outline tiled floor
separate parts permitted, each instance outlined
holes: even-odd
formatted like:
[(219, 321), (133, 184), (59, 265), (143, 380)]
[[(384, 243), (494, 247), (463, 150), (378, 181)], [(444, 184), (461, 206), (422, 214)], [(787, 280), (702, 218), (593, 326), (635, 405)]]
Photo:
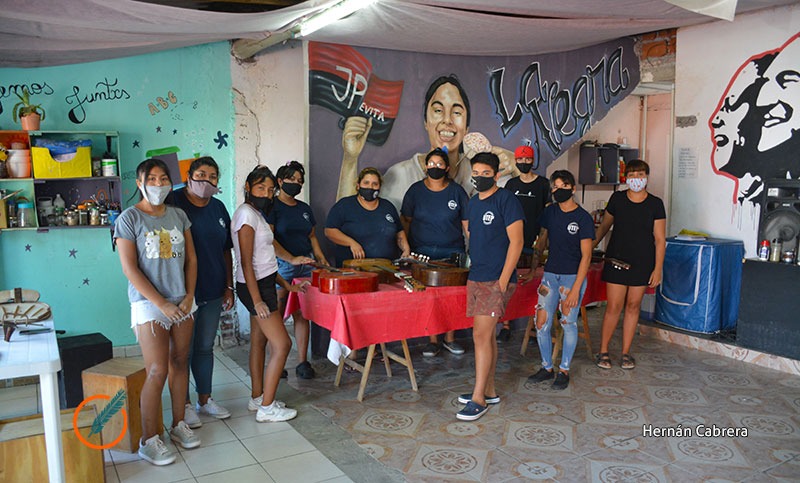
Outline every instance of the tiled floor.
[[(110, 451), (106, 469), (107, 481), (216, 481), (304, 481), (558, 481), (571, 482), (800, 481), (800, 377), (641, 336), (633, 344), (638, 366), (632, 372), (619, 369), (619, 340), (612, 344), (613, 370), (596, 369), (580, 340), (573, 364), (570, 388), (562, 392), (552, 391), (548, 384), (531, 385), (525, 379), (539, 367), (535, 338), (525, 357), (519, 355), (522, 332), (517, 330), (512, 341), (499, 344), (498, 387), (502, 401), (475, 423), (456, 421), (457, 395), (472, 390), (474, 357), (469, 339), (462, 340), (469, 350), (462, 356), (443, 353), (434, 358), (423, 358), (415, 348), (414, 363), (420, 390), (412, 392), (406, 373), (394, 364), (394, 378), (386, 378), (381, 364), (375, 364), (363, 403), (356, 402), (359, 375), (346, 373), (341, 387), (334, 388), (335, 367), (323, 359), (312, 361), (319, 377), (309, 381), (294, 378), (294, 353), (288, 364), (290, 377), (280, 385), (279, 397), (300, 412), (298, 418), (288, 423), (256, 424), (246, 408), (248, 395), (247, 345), (217, 353), (214, 398), (234, 412), (230, 420), (207, 420), (199, 432), (204, 444), (200, 448), (180, 451), (177, 463), (158, 469), (132, 455)], [(710, 427), (748, 429), (747, 437), (676, 435), (668, 438), (643, 435), (643, 427), (693, 429), (700, 424)], [(0, 410), (25, 408), (35, 394), (36, 386), (0, 390)], [(602, 309), (588, 310), (596, 351)], [(165, 424), (171, 422), (170, 410), (165, 410)]]

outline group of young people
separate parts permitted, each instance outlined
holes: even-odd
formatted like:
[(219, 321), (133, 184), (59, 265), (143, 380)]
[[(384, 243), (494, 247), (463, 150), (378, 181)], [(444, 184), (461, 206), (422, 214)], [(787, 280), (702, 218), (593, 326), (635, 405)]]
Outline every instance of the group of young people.
[[(547, 181), (532, 172), (533, 151), (524, 145), (515, 152), (519, 175), (500, 188), (500, 158), (492, 152), (479, 153), (470, 158), (472, 198), (451, 177), (453, 169), (447, 148), (433, 148), (424, 158), (424, 177), (407, 188), (399, 213), (393, 203), (381, 197), (382, 175), (373, 167), (358, 173), (354, 195), (343, 197), (328, 211), (324, 233), (333, 244), (336, 265), (349, 258), (406, 258), (413, 251), (438, 260), (465, 253), (468, 244), (471, 264), (467, 285), (466, 315), (472, 317), (476, 375), (473, 393), (458, 396), (464, 408), (455, 415), (462, 420), (476, 420), (501, 400), (495, 385), (498, 339), (505, 339), (494, 334), (518, 283), (529, 282), (547, 246), (549, 251), (538, 293), (536, 326), (543, 367), (528, 379), (535, 384), (553, 379), (554, 390), (568, 387), (570, 362), (577, 342), (577, 318), (593, 250), (614, 225), (606, 256), (630, 261), (631, 271), (619, 272), (607, 265), (602, 276), (608, 284), (608, 299), (597, 366), (611, 368), (608, 345), (624, 307), (622, 368), (631, 369), (636, 365), (630, 350), (644, 290), (660, 283), (664, 252), (665, 215), (662, 201), (645, 190), (649, 166), (638, 159), (627, 164), (628, 190), (613, 194), (596, 236), (592, 217), (574, 200), (575, 180), (570, 171), (558, 170)], [(234, 304), (233, 248), (236, 257), (235, 292), (251, 316), (250, 370), (253, 388), (248, 407), (260, 422), (287, 421), (298, 413), (274, 397), (292, 344), (283, 322), (283, 311), (288, 291), (305, 291), (305, 284), (292, 284), (294, 278), (310, 276), (312, 264), (329, 265), (315, 234), (316, 221), (309, 205), (295, 198), (305, 183), (305, 169), (294, 160), (273, 173), (265, 166), (256, 166), (244, 183), (245, 202), (231, 216), (216, 197), (220, 169), (212, 157), (200, 157), (190, 165), (186, 187), (172, 193), (173, 180), (165, 163), (151, 158), (138, 165), (136, 182), (141, 200), (120, 215), (114, 230), (123, 270), (128, 279), (132, 326), (142, 350), (147, 376), (141, 396), (143, 434), (138, 455), (157, 466), (172, 463), (176, 456), (163, 444), (157, 424), (160, 395), (167, 380), (171, 396), (173, 421), (168, 436), (186, 449), (200, 446), (200, 438), (191, 430), (202, 426), (198, 413), (223, 420), (231, 413), (211, 398), (214, 342), (221, 312)], [(307, 359), (309, 323), (298, 310), (293, 315), (300, 364), (295, 369), (298, 378), (313, 379), (314, 371)], [(550, 332), (558, 312), (564, 332), (564, 348), (558, 371), (554, 369)], [(440, 345), (434, 334), (422, 354), (433, 357), (443, 347), (455, 354), (465, 353), (449, 331)], [(516, 269), (521, 254), (531, 257), (531, 272), (518, 278)], [(193, 406), (189, 397), (189, 367), (195, 379), (197, 403)], [(267, 345), (271, 356), (265, 368)]]
[[(131, 306), (131, 324), (141, 348), (147, 375), (141, 393), (142, 435), (138, 456), (156, 465), (172, 464), (177, 456), (163, 443), (157, 421), (162, 391), (168, 380), (173, 421), (168, 437), (184, 448), (195, 448), (202, 443), (193, 430), (203, 425), (198, 414), (224, 420), (232, 413), (212, 399), (213, 347), (222, 310), (234, 305), (234, 277), (232, 248), (236, 256), (235, 293), (251, 315), (250, 366), (252, 394), (247, 409), (256, 412), (257, 422), (287, 421), (298, 413), (275, 398), (279, 380), (287, 375), (284, 367), (292, 344), (283, 322), (283, 309), (287, 292), (304, 290), (304, 285), (292, 285), (293, 278), (309, 276), (311, 262), (327, 263), (314, 232), (315, 221), (309, 205), (296, 199), (304, 183), (305, 169), (295, 160), (277, 170), (277, 177), (265, 166), (256, 167), (245, 180), (245, 201), (230, 217), (223, 203), (214, 197), (218, 190), (219, 167), (211, 157), (200, 157), (189, 166), (186, 187), (173, 192), (173, 181), (166, 163), (154, 158), (140, 162), (135, 174), (140, 200), (121, 214), (115, 225), (115, 239), (124, 273), (129, 281), (128, 293)], [(295, 372), (299, 378), (310, 379), (316, 374), (306, 358), (310, 325), (298, 310), (293, 316), (299, 359)], [(192, 405), (189, 395), (189, 367), (195, 379), (197, 403)], [(265, 369), (266, 345), (271, 353)]]

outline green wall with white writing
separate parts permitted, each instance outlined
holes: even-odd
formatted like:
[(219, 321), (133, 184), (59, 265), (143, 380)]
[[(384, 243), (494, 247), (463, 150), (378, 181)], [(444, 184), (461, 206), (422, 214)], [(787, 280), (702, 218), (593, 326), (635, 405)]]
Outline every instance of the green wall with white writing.
[[(234, 112), (232, 103), (229, 44), (223, 42), (139, 56), (77, 65), (28, 69), (0, 69), (0, 130), (17, 130), (21, 127), (12, 121), (12, 109), (18, 100), (15, 93), (28, 86), (32, 103), (41, 104), (47, 113), (41, 131), (118, 131), (120, 135), (120, 168), (123, 208), (136, 201), (135, 169), (149, 151), (169, 149), (176, 164), (203, 155), (213, 156), (221, 168), (221, 200), (231, 209), (235, 201), (233, 187), (234, 155)], [(0, 234), (0, 290), (21, 287), (39, 290), (42, 301), (50, 305), (58, 328), (66, 330), (68, 336), (101, 331), (116, 346), (136, 343), (130, 327), (130, 307), (127, 300), (127, 281), (122, 273), (117, 253), (112, 250), (110, 230), (100, 229), (63, 229), (45, 232), (3, 230)], [(176, 186), (181, 183), (178, 173), (171, 173)]]

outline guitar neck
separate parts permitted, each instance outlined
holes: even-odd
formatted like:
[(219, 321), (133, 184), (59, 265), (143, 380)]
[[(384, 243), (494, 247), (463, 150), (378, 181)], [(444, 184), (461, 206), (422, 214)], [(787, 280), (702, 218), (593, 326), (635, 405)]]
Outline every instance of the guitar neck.
[(388, 267), (380, 265), (373, 265), (370, 267), (378, 268), (387, 272), (394, 274), (394, 276), (403, 281), (406, 289), (410, 292), (413, 291), (420, 291), (425, 290), (425, 286), (416, 280), (410, 275), (404, 273), (400, 271), (392, 269)]

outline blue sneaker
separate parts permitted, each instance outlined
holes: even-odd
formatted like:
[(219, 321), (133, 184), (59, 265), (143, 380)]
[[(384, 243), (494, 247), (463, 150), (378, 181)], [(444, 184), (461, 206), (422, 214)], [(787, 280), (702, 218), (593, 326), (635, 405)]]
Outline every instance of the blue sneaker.
[(456, 414), (457, 419), (467, 421), (473, 421), (478, 419), (489, 410), (488, 406), (482, 406), (472, 401), (469, 401), (464, 408)]
[[(463, 394), (458, 397), (458, 402), (462, 404), (468, 404), (471, 400), (472, 393), (466, 393), (468, 394)], [(500, 396), (489, 397), (491, 396), (485, 396), (485, 401), (488, 405), (492, 405), (500, 403)]]

